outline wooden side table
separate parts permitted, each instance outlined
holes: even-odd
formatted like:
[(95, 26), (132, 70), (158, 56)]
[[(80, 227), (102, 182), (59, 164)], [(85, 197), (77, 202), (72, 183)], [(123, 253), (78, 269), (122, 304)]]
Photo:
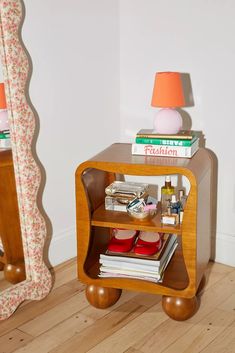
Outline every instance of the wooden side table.
[[(204, 280), (204, 274), (210, 254), (211, 216), (210, 212), (211, 204), (211, 184), (212, 160), (208, 151), (202, 148), (190, 159), (180, 158), (142, 156), (131, 155), (131, 144), (116, 143), (82, 164), (76, 170), (76, 216), (77, 220), (78, 268), (78, 278), (87, 285), (86, 295), (89, 302), (96, 307), (104, 308), (116, 303), (123, 289), (159, 294), (163, 296), (162, 302), (165, 312), (175, 320), (186, 320), (194, 314), (198, 306), (197, 293)], [(188, 196), (182, 225), (172, 226), (163, 226), (160, 221), (160, 214), (147, 221), (138, 221), (131, 218), (124, 212), (105, 210), (104, 204), (105, 192), (105, 186), (125, 175), (149, 176), (174, 175), (178, 174), (188, 178), (190, 185), (190, 190)], [(146, 231), (153, 231), (177, 234), (179, 245), (166, 270), (162, 283), (154, 283), (142, 280), (121, 278), (98, 278), (100, 253), (105, 253), (109, 239), (109, 232), (110, 228), (136, 229)]]
[(0, 151), (0, 237), (2, 248), (0, 251), (0, 269), (4, 271), (4, 275), (6, 280), (14, 284), (26, 279), (25, 273), (24, 258), (22, 242), (17, 195), (13, 162), (11, 149)]

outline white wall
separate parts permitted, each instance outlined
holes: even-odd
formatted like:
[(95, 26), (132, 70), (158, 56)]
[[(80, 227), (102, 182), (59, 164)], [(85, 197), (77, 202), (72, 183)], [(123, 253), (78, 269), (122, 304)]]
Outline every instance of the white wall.
[(41, 2), (34, 0), (25, 0), (26, 17), (23, 29), (23, 40), (33, 60), (33, 72), (30, 88), (31, 98), (40, 118), (40, 129), (37, 147), (38, 155), (46, 171), (46, 184), (43, 196), (43, 204), (53, 226), (50, 253), (51, 263), (56, 264), (76, 255), (74, 177), (75, 168), (78, 164), (114, 141), (129, 141), (141, 127), (152, 127), (153, 113), (150, 103), (155, 72), (167, 70), (185, 72), (190, 74), (193, 91), (195, 106), (184, 110), (192, 117), (192, 128), (204, 131), (207, 146), (217, 155), (219, 168), (218, 175), (218, 191), (216, 257), (217, 261), (235, 265), (234, 254), (235, 246), (235, 173), (233, 140), (232, 136), (234, 129), (233, 105), (234, 95), (233, 82), (235, 75), (235, 43), (234, 39), (235, 27), (234, 17), (235, 11), (235, 4), (233, 0), (216, 1), (159, 0), (52, 0)]
[(216, 254), (216, 260), (228, 264), (235, 265), (235, 152), (233, 135), (235, 127), (234, 118), (234, 107), (235, 91), (234, 87), (235, 73), (235, 42), (234, 38), (235, 28), (235, 2), (231, 0), (218, 1), (208, 0), (200, 0), (196, 1), (180, 0), (176, 1), (170, 0), (120, 0), (120, 83), (121, 141), (129, 141), (141, 127), (152, 128), (153, 110), (150, 106), (155, 71), (177, 71), (190, 74), (195, 106), (183, 109), (191, 116), (193, 129), (203, 131), (206, 138), (206, 146), (214, 152), (218, 159), (218, 192)]
[(30, 94), (32, 102), (39, 116), (40, 128), (37, 144), (37, 154), (45, 169), (46, 175), (46, 182), (43, 194), (43, 205), (52, 225), (52, 239), (49, 253), (50, 261), (54, 265), (76, 255), (75, 210), (75, 169), (80, 163), (100, 151), (108, 145), (119, 140), (120, 131), (119, 110), (119, 51), (118, 2), (114, 0), (51, 0), (47, 1), (25, 0), (26, 15), (22, 33), (24, 43), (31, 56), (33, 64), (33, 70), (30, 88)]

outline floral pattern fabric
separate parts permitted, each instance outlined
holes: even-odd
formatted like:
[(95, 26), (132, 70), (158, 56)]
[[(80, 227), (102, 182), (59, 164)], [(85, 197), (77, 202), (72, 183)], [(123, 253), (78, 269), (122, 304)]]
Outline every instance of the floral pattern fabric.
[(8, 110), (12, 148), (18, 200), (20, 217), (21, 229), (26, 271), (26, 280), (11, 287), (0, 294), (0, 319), (4, 319), (10, 316), (21, 302), (27, 299), (41, 299), (47, 295), (51, 288), (51, 275), (43, 260), (43, 250), (46, 234), (46, 224), (37, 206), (37, 196), (41, 178), (40, 170), (34, 159), (31, 146), (35, 128), (35, 118), (29, 103), (26, 98), (25, 90), (28, 85), (29, 69), (29, 61), (22, 42), (18, 35), (22, 20), (23, 13), (21, 0), (0, 0), (0, 51), (4, 80)]

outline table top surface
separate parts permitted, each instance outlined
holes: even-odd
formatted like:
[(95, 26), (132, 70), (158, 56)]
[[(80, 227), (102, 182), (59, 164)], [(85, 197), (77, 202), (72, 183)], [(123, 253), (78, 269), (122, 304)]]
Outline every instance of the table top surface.
[(184, 175), (190, 179), (195, 177), (199, 180), (203, 176), (207, 169), (211, 167), (212, 163), (212, 159), (209, 149), (201, 148), (196, 152), (192, 158), (184, 158), (162, 157), (139, 155), (132, 155), (131, 150), (131, 143), (115, 143), (110, 146), (90, 159), (80, 164), (76, 172), (80, 174), (88, 168), (95, 168), (112, 172), (116, 172), (121, 174), (138, 175), (164, 175), (176, 174), (178, 173)]
[(131, 150), (132, 143), (115, 143), (110, 146), (90, 159), (88, 161), (97, 162), (108, 163), (110, 162), (115, 163), (119, 163), (135, 165), (137, 164), (140, 165), (158, 166), (181, 167), (190, 168), (190, 165), (193, 164), (201, 159), (209, 157), (209, 153), (207, 149), (203, 148), (199, 148), (199, 149), (192, 158), (181, 158), (158, 156), (132, 155)]

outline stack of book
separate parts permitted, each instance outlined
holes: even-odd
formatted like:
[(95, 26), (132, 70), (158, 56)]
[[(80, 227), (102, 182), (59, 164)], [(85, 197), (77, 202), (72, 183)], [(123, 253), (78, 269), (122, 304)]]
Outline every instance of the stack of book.
[(0, 131), (0, 149), (6, 149), (11, 148), (11, 143), (10, 134), (9, 130), (3, 130), (5, 131)]
[(132, 145), (132, 154), (135, 155), (160, 156), (171, 157), (176, 157), (191, 158), (197, 151), (199, 147), (199, 138), (196, 131), (186, 130), (181, 130), (180, 133), (167, 135), (168, 134), (160, 134), (156, 133), (151, 129), (141, 129), (136, 135), (135, 141)]
[(169, 262), (175, 251), (178, 244), (177, 239), (177, 235), (173, 234), (169, 234), (165, 233), (163, 237), (163, 244), (159, 252), (151, 256), (138, 255), (131, 251), (127, 253), (122, 253), (112, 252), (107, 250), (105, 254), (100, 254), (100, 270), (99, 277), (106, 278), (111, 277), (132, 278), (150, 281), (153, 282), (161, 282), (166, 268)]

